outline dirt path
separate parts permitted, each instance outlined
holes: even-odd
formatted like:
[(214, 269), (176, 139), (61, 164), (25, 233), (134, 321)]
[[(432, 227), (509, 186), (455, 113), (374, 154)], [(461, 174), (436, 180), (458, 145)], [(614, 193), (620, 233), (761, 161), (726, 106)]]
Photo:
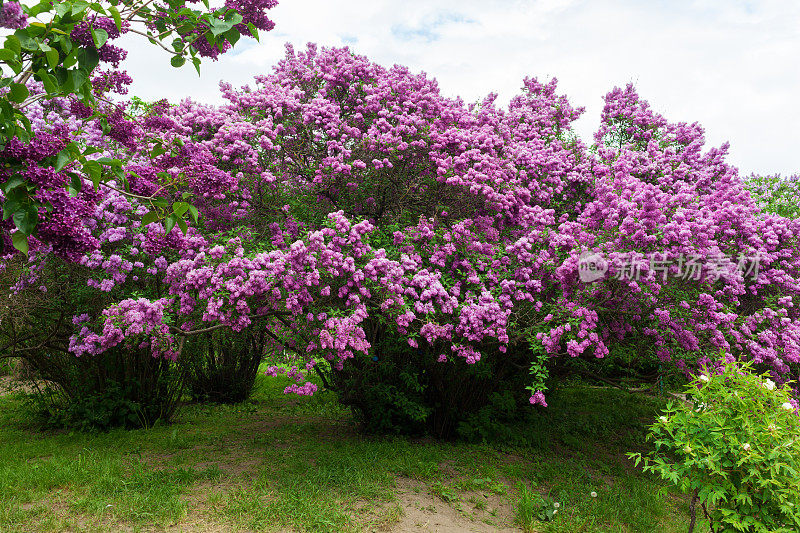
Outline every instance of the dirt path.
[(33, 390), (29, 383), (15, 379), (11, 376), (6, 375), (4, 376), (0, 376), (0, 395), (4, 395), (19, 391), (30, 392)]
[(515, 533), (522, 530), (513, 525), (514, 509), (507, 499), (491, 493), (479, 492), (461, 492), (456, 501), (446, 502), (431, 492), (430, 487), (422, 483), (405, 478), (398, 478), (396, 495), (399, 505), (403, 512), (398, 522), (391, 527), (390, 531), (397, 533), (427, 532), (436, 533)]

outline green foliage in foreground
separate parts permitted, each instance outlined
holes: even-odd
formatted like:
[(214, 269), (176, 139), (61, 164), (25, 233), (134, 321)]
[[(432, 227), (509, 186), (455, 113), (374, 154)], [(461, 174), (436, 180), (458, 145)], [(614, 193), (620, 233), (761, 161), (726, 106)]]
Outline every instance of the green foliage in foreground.
[[(658, 474), (693, 496), (711, 520), (711, 531), (776, 532), (800, 532), (800, 417), (788, 386), (778, 387), (767, 375), (757, 376), (749, 365), (729, 363), (721, 374), (703, 374), (686, 389), (692, 396), (693, 402), (671, 402), (664, 413), (652, 427), (649, 437), (655, 445), (655, 451), (644, 459), (644, 469)], [(638, 463), (643, 457), (639, 454), (632, 454)]]
[[(364, 437), (331, 393), (292, 399), (280, 394), (286, 382), (259, 379), (259, 389), (251, 401), (236, 405), (187, 405), (173, 425), (133, 431), (115, 430), (104, 434), (45, 432), (30, 423), (19, 397), (0, 395), (0, 531), (59, 531), (67, 529), (92, 531), (145, 530), (164, 527), (180, 530), (351, 531), (390, 529), (404, 513), (396, 500), (396, 484), (415, 483), (426, 496), (455, 509), (463, 519), (499, 524), (503, 514), (484, 502), (497, 497), (506, 511), (506, 523), (516, 523), (528, 531), (572, 532), (577, 531), (686, 531), (687, 501), (664, 490), (662, 482), (633, 468), (623, 452), (643, 447), (645, 430), (642, 424), (655, 415), (663, 403), (613, 390), (574, 388), (550, 392), (548, 409), (536, 411), (515, 430), (514, 444), (464, 444), (405, 438)], [(534, 503), (560, 504), (548, 522), (526, 511)]]

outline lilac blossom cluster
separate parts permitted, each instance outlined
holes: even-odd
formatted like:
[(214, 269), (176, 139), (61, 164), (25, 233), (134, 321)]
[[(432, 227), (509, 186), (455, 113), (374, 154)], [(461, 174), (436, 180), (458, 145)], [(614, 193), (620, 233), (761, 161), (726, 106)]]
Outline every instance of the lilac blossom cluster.
[[(164, 320), (164, 312), (170, 302), (167, 298), (153, 301), (142, 298), (137, 299), (126, 299), (104, 310), (102, 314), (102, 333), (94, 333), (86, 326), (81, 326), (79, 332), (70, 338), (69, 350), (77, 356), (86, 354), (95, 355), (126, 342), (134, 342), (138, 350), (149, 349), (155, 357), (164, 357), (174, 359), (177, 355), (174, 345), (174, 340)], [(73, 323), (81, 325), (85, 317), (78, 316), (73, 319)]]
[(28, 17), (24, 12), (20, 3), (13, 0), (3, 2), (0, 6), (0, 27), (11, 29), (18, 29), (26, 27), (28, 24)]
[(94, 29), (100, 29), (106, 32), (109, 40), (113, 40), (128, 32), (130, 26), (127, 20), (122, 21), (121, 28), (118, 29), (114, 20), (110, 18), (97, 16), (94, 16), (86, 20), (83, 20), (76, 24), (70, 35), (71, 40), (76, 43), (85, 47), (96, 48), (101, 61), (111, 63), (115, 68), (127, 57), (127, 51), (108, 42), (104, 43), (98, 48), (95, 47), (91, 31)]

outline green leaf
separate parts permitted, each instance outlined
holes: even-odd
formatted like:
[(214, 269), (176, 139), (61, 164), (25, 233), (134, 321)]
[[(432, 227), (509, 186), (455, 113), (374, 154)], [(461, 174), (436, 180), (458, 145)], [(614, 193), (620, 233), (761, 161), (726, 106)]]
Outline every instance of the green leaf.
[(79, 66), (87, 72), (91, 72), (99, 63), (99, 52), (94, 48), (81, 48), (77, 55), (78, 62)]
[(88, 146), (84, 149), (84, 150), (82, 155), (86, 156), (98, 153), (104, 151), (101, 149), (96, 147)]
[(13, 175), (13, 176), (0, 186), (0, 187), (6, 195), (13, 189), (23, 184), (24, 180), (18, 175)]
[(186, 61), (186, 60), (183, 56), (177, 55), (171, 58), (170, 62), (172, 66), (178, 68), (184, 65)]
[(105, 9), (100, 3), (96, 2), (91, 2), (90, 6), (94, 11), (100, 14), (105, 15), (107, 14)]
[(178, 226), (181, 230), (184, 235), (186, 234), (188, 230), (188, 226), (185, 220), (181, 218), (177, 218), (177, 224)]
[(99, 28), (95, 28), (90, 31), (95, 45), (99, 49), (106, 43), (108, 39), (108, 33), (103, 29)]
[(41, 13), (50, 11), (51, 6), (50, 2), (43, 1), (29, 8), (27, 13), (30, 19), (36, 17)]
[(247, 25), (248, 30), (249, 30), (251, 35), (255, 40), (260, 42), (260, 40), (258, 30), (252, 23), (248, 22)]
[(0, 50), (0, 61), (9, 61), (14, 60), (19, 57), (19, 54), (10, 49), (4, 48)]
[(12, 102), (21, 103), (25, 101), (29, 94), (29, 92), (26, 86), (22, 84), (18, 83), (12, 83), (9, 90), (8, 97)]
[(244, 21), (242, 15), (233, 9), (229, 9), (224, 16), (224, 20), (231, 23), (235, 25)]
[(69, 10), (70, 10), (70, 6), (68, 2), (59, 2), (54, 5), (54, 9), (59, 16), (60, 17), (64, 17)]
[(83, 172), (87, 174), (90, 178), (96, 188), (99, 184), (102, 178), (102, 167), (98, 162), (89, 160), (85, 163), (82, 168)]
[(24, 142), (29, 142), (32, 134), (30, 120), (24, 115), (17, 115), (17, 120), (22, 124), (23, 128), (17, 127), (15, 133), (20, 140)]
[(79, 0), (74, 2), (72, 6), (72, 15), (78, 15), (84, 11), (89, 8), (89, 3), (83, 0)]
[(69, 150), (65, 148), (57, 154), (55, 167), (54, 168), (57, 172), (63, 169), (71, 159), (71, 154)]
[(51, 69), (55, 68), (58, 64), (59, 60), (59, 55), (58, 51), (54, 49), (51, 49), (45, 53), (48, 64)]
[(234, 24), (231, 22), (222, 21), (217, 19), (212, 19), (211, 28), (211, 34), (215, 37), (226, 32), (232, 28)]
[(182, 217), (187, 211), (189, 207), (189, 204), (185, 202), (174, 202), (172, 208), (173, 206), (173, 211), (178, 217)]
[(56, 94), (61, 91), (59, 91), (59, 87), (56, 80), (54, 76), (42, 68), (36, 72), (36, 76), (43, 84), (45, 89), (48, 94)]
[(29, 200), (27, 193), (26, 187), (21, 187), (11, 191), (7, 196), (8, 196), (6, 200), (3, 204), (3, 220), (7, 220), (18, 211), (24, 208), (24, 206)]
[(121, 30), (122, 28), (122, 22), (120, 14), (118, 10), (115, 6), (110, 6), (109, 11), (111, 14), (117, 28), (117, 30)]
[(157, 157), (166, 153), (166, 150), (160, 142), (153, 149), (150, 153), (150, 157), (153, 158)]
[(34, 232), (38, 223), (38, 210), (33, 205), (29, 204), (28, 205), (14, 213), (12, 219), (15, 225), (20, 231), (26, 235), (32, 235)]
[(35, 39), (31, 37), (31, 32), (27, 28), (23, 28), (18, 30), (14, 33), (22, 50), (33, 51), (38, 51), (39, 47), (39, 42)]
[(158, 213), (154, 211), (150, 211), (143, 216), (141, 222), (143, 227), (151, 223), (156, 222), (159, 218), (159, 217)]
[(165, 220), (165, 234), (168, 235), (174, 227), (178, 219), (173, 215), (169, 215)]
[[(10, 67), (15, 74), (20, 74), (22, 71), (22, 65), (21, 61), (16, 60), (12, 60), (12, 61), (7, 62), (8, 67)], [(6, 78), (9, 79), (9, 83), (7, 83), (3, 86), (8, 86), (8, 84), (14, 80), (10, 78)]]
[(28, 237), (21, 232), (17, 231), (12, 236), (12, 242), (14, 247), (21, 252), (26, 255), (28, 255), (29, 248), (28, 243)]
[(85, 71), (79, 69), (77, 70), (70, 70), (68, 76), (67, 82), (66, 84), (70, 92), (79, 92), (86, 82), (87, 80), (87, 75)]
[(190, 33), (194, 28), (193, 24), (185, 23), (177, 27), (176, 30), (178, 34), (183, 35)]
[(190, 204), (188, 210), (195, 224), (197, 224), (199, 216), (198, 210), (195, 206), (191, 205)]
[(8, 35), (4, 43), (4, 48), (11, 50), (18, 55), (21, 53), (21, 47), (20, 40), (14, 35)]
[(78, 53), (80, 49), (76, 47), (71, 49), (67, 54), (65, 58), (62, 63), (63, 67), (68, 68), (72, 67), (77, 63), (78, 59)]
[(70, 176), (70, 186), (76, 193), (75, 195), (81, 191), (83, 183), (82, 177), (76, 173), (71, 172), (67, 174)]
[(224, 34), (225, 39), (233, 46), (239, 41), (241, 35), (237, 28), (232, 28)]

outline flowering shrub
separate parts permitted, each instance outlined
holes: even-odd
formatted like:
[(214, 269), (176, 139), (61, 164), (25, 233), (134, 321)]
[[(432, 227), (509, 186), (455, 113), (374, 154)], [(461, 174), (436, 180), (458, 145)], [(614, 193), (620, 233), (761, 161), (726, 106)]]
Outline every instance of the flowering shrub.
[(800, 464), (800, 418), (797, 401), (792, 398), (788, 387), (778, 385), (766, 374), (759, 376), (747, 365), (728, 363), (698, 376), (687, 389), (691, 402), (670, 403), (664, 413), (652, 427), (649, 437), (656, 449), (646, 457), (632, 453), (637, 465), (643, 460), (644, 469), (658, 474), (676, 485), (681, 491), (692, 494), (691, 525), (695, 525), (695, 506), (698, 501), (710, 522), (712, 531), (797, 531), (800, 526), (800, 480), (797, 475)]
[[(157, 132), (155, 116), (140, 123), (114, 95), (125, 95), (132, 80), (120, 67), (128, 52), (114, 44), (123, 35), (138, 34), (170, 53), (173, 67), (189, 61), (199, 70), (200, 57), (215, 59), (245, 35), (255, 36), (274, 27), (265, 12), (276, 5), (276, 0), (242, 0), (220, 6), (190, 2), (128, 0), (90, 3), (79, 0), (54, 2), (0, 2), (0, 26), (11, 29), (0, 50), (0, 203), (4, 207), (0, 228), (0, 276), (5, 290), (0, 316), (0, 357), (23, 357), (46, 379), (57, 386), (57, 394), (43, 396), (45, 411), (64, 411), (53, 418), (77, 426), (145, 425), (170, 418), (180, 398), (183, 382), (174, 362), (184, 342), (171, 331), (172, 303), (159, 297), (159, 280), (144, 280), (144, 274), (155, 274), (155, 256), (129, 261), (113, 251), (134, 249), (133, 235), (143, 215), (161, 221), (150, 246), (142, 246), (142, 255), (150, 254), (161, 246), (188, 241), (166, 235), (174, 224), (186, 229), (185, 217), (197, 216), (197, 208), (185, 201), (191, 193), (176, 189), (170, 175), (156, 187), (150, 180), (154, 167), (127, 166), (137, 154), (146, 161), (166, 151)], [(97, 269), (109, 276), (97, 281)], [(127, 279), (125, 289), (112, 290)], [(114, 249), (106, 258), (99, 254)]]
[[(7, 256), (18, 275), (8, 282), (19, 295), (41, 295), (40, 271), (65, 262), (80, 272), (71, 281), (97, 298), (76, 298), (67, 306), (66, 328), (35, 328), (21, 320), (0, 334), (23, 350), (47, 346), (84, 357), (125, 346), (180, 360), (186, 340), (219, 330), (231, 335), (266, 334), (265, 350), (286, 349), (299, 359), (288, 393), (312, 394), (319, 385), (307, 378), (311, 372), (366, 414), (378, 396), (395, 403), (389, 425), (434, 420), (441, 413), (464, 413), (513, 386), (519, 404), (545, 406), (548, 369), (555, 358), (618, 359), (629, 356), (672, 366), (688, 375), (709, 362), (704, 355), (724, 348), (732, 359), (751, 360), (781, 384), (798, 377), (800, 362), (800, 221), (762, 212), (734, 168), (725, 163), (726, 146), (706, 150), (700, 125), (671, 122), (654, 112), (631, 86), (610, 91), (593, 144), (586, 146), (570, 128), (582, 112), (557, 92), (556, 81), (524, 80), (522, 90), (506, 107), (496, 106), (494, 94), (473, 105), (441, 95), (435, 80), (401, 67), (384, 68), (344, 48), (319, 49), (311, 44), (303, 53), (290, 48), (271, 73), (256, 77), (255, 84), (238, 89), (222, 83), (226, 104), (218, 107), (190, 102), (135, 104), (135, 120), (84, 120), (82, 111), (65, 98), (29, 106), (38, 129), (49, 133), (36, 148), (35, 157), (57, 158), (60, 139), (91, 143), (124, 163), (115, 179), (67, 194), (65, 173), (45, 173), (40, 178), (57, 184), (51, 197), (53, 225), (43, 219), (29, 259)], [(586, 257), (605, 267), (586, 278)], [(455, 428), (458, 421), (440, 420), (433, 426)], [(91, 175), (72, 169), (88, 186)], [(71, 316), (87, 318), (69, 327)], [(5, 239), (14, 231), (6, 221)]]
[[(357, 352), (378, 355), (374, 336), (391, 326), (412, 349), (429, 350), (443, 362), (455, 355), (470, 364), (531, 345), (531, 403), (544, 404), (542, 361), (559, 356), (602, 358), (634, 342), (648, 355), (688, 372), (703, 362), (708, 349), (724, 349), (774, 369), (776, 380), (796, 376), (800, 352), (796, 306), (798, 283), (797, 222), (762, 214), (733, 168), (724, 163), (725, 147), (703, 153), (703, 130), (696, 124), (673, 124), (653, 112), (631, 87), (610, 92), (593, 150), (588, 150), (569, 130), (581, 111), (555, 92), (555, 82), (544, 84), (530, 78), (506, 111), (494, 106), (492, 97), (472, 106), (440, 96), (434, 82), (398, 67), (387, 70), (343, 49), (310, 49), (303, 54), (291, 49), (272, 75), (257, 77), (257, 86), (236, 91), (223, 83), (223, 93), (230, 103), (219, 109), (184, 102), (168, 115), (177, 123), (172, 130), (186, 146), (203, 146), (217, 159), (212, 164), (236, 177), (235, 201), (213, 208), (214, 227), (245, 227), (273, 243), (275, 257), (333, 246), (322, 254), (342, 264), (317, 269), (318, 259), (303, 263), (302, 295), (285, 301), (275, 286), (235, 293), (237, 297), (272, 293), (280, 307), (301, 318), (302, 339), (284, 339), (309, 358), (328, 358), (336, 369)], [(610, 264), (605, 275), (588, 284), (578, 276), (582, 253), (597, 253)], [(256, 309), (233, 299), (213, 302), (212, 318), (222, 309)], [(359, 249), (347, 253), (341, 244), (355, 243), (351, 228), (358, 228)], [(747, 258), (758, 259), (758, 275), (741, 267)], [(285, 271), (295, 284), (299, 270), (295, 259)], [(213, 274), (205, 263), (197, 266), (199, 280)], [(681, 261), (685, 256), (695, 262), (690, 277)], [(388, 319), (376, 327), (375, 312)]]

